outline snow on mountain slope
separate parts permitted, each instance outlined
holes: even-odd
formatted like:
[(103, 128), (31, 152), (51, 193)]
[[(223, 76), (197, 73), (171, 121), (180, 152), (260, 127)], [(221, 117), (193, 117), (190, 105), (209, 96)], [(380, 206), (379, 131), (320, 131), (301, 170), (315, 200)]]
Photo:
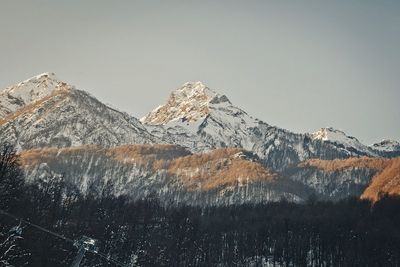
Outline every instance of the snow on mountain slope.
[(346, 151), (350, 151), (354, 155), (378, 156), (389, 157), (393, 157), (400, 156), (400, 143), (396, 141), (392, 140), (384, 140), (378, 143), (368, 146), (361, 143), (357, 138), (347, 135), (342, 131), (329, 127), (327, 128), (322, 128), (318, 131), (311, 134), (313, 140), (320, 140), (324, 142), (330, 143), (334, 145), (339, 149)]
[(338, 130), (331, 127), (327, 127), (329, 128), (322, 128), (318, 131), (311, 134), (313, 139), (316, 140), (320, 140), (326, 142), (330, 142), (336, 145), (340, 146), (344, 149), (357, 152), (362, 153), (373, 155), (369, 148), (365, 145), (360, 142), (357, 138), (350, 136), (346, 135), (343, 131)]
[[(253, 143), (249, 134), (249, 130), (259, 126), (260, 122), (232, 104), (226, 96), (218, 94), (210, 89), (200, 82), (187, 83), (173, 92), (165, 105), (160, 106), (140, 120), (152, 131), (161, 137), (165, 137), (170, 138), (169, 135), (180, 135), (190, 137), (191, 141), (197, 140), (200, 150), (204, 150), (205, 147), (212, 149), (216, 147), (240, 147), (250, 151), (253, 147)], [(191, 148), (196, 150), (198, 146)]]
[(57, 89), (61, 87), (68, 87), (67, 83), (60, 82), (56, 77), (54, 73), (43, 73), (12, 86), (6, 88), (2, 91), (0, 91), (0, 117), (2, 117), (42, 98), (47, 96)]
[[(252, 143), (247, 133), (248, 129), (255, 127), (259, 124), (258, 120), (251, 117), (244, 111), (232, 105), (228, 98), (213, 91), (200, 82), (187, 83), (173, 92), (165, 105), (160, 106), (140, 120), (147, 125), (148, 129), (153, 133), (166, 141), (179, 142), (194, 151), (202, 151), (212, 149), (218, 147), (240, 147), (248, 150), (252, 150)], [(203, 138), (206, 136), (210, 138)]]
[(351, 196), (355, 196), (374, 201), (378, 200), (387, 194), (396, 196), (400, 196), (400, 158), (364, 157), (356, 157), (340, 160), (325, 160), (313, 159), (301, 163), (291, 171), (292, 180), (301, 182), (313, 188), (320, 198), (324, 199), (337, 200)]
[(137, 200), (152, 195), (157, 196), (164, 204), (176, 204), (183, 203), (197, 206), (254, 203), (279, 200), (282, 196), (295, 201), (303, 200), (307, 197), (302, 190), (296, 190), (296, 185), (284, 180), (289, 186), (281, 183), (276, 174), (258, 162), (257, 157), (248, 152), (237, 149), (220, 149), (205, 153), (191, 155), (188, 151), (178, 146), (168, 145), (127, 145), (108, 148), (92, 145), (78, 147), (33, 149), (21, 152), (21, 163), (30, 182), (35, 182), (35, 179), (48, 179), (52, 177), (61, 177), (85, 194), (90, 190), (91, 195), (99, 195), (106, 190), (116, 195), (127, 195)]
[(348, 157), (354, 155), (362, 155), (369, 153), (368, 148), (354, 141), (355, 146), (338, 147), (335, 142), (326, 142), (321, 138), (315, 138), (308, 134), (297, 134), (270, 125), (250, 116), (246, 112), (232, 104), (226, 96), (216, 93), (200, 82), (187, 83), (173, 92), (165, 105), (160, 106), (141, 119), (149, 131), (166, 142), (182, 145), (195, 152), (204, 151), (221, 147), (239, 147), (256, 153), (270, 168), (281, 169), (309, 158), (320, 158), (327, 159)]
[(400, 151), (400, 144), (398, 141), (392, 140), (382, 140), (381, 142), (377, 143), (374, 144), (370, 146), (372, 149), (385, 152), (391, 152)]
[(172, 92), (168, 101), (164, 106), (160, 106), (140, 120), (143, 122), (150, 124), (167, 124), (171, 122), (179, 120), (186, 123), (194, 122), (206, 116), (209, 111), (209, 103), (216, 95), (216, 93), (212, 91), (199, 81), (194, 83), (186, 83), (180, 88)]
[(337, 200), (353, 196), (359, 197), (373, 180), (375, 175), (380, 173), (388, 164), (392, 160), (387, 158), (359, 157), (352, 157), (354, 158), (329, 160), (312, 159), (302, 162), (296, 167), (286, 171), (286, 175), (290, 175), (291, 179), (306, 185), (315, 190), (315, 194), (321, 199)]
[[(48, 148), (28, 150), (21, 152), (21, 163), (30, 182), (35, 182), (36, 179), (48, 179), (52, 177), (61, 177), (84, 193), (101, 194), (105, 190), (116, 195), (126, 195), (138, 200), (150, 195), (159, 197), (163, 203), (176, 204), (182, 203), (201, 206), (267, 202), (279, 200), (283, 197), (293, 201), (304, 201), (312, 194), (320, 199), (336, 201), (351, 196), (360, 196), (376, 175), (380, 174), (394, 159), (359, 157), (340, 160), (322, 160), (314, 159), (303, 162), (294, 167), (279, 173), (265, 167), (253, 153), (235, 148), (218, 149), (203, 153), (192, 154), (180, 146), (170, 145), (155, 145), (143, 144), (141, 145), (126, 145), (107, 148), (91, 145), (63, 148)], [(379, 184), (387, 186), (384, 181)], [(393, 177), (387, 174), (387, 178)]]
[[(195, 134), (201, 129), (205, 133), (215, 137), (220, 137), (219, 143), (228, 143), (231, 141), (223, 138), (228, 135), (244, 134), (246, 128), (253, 127), (258, 125), (258, 121), (249, 116), (246, 112), (232, 105), (228, 98), (224, 95), (220, 95), (210, 89), (200, 82), (193, 83), (186, 83), (180, 88), (172, 92), (166, 104), (157, 108), (141, 119), (142, 122), (151, 125), (163, 125), (165, 129), (175, 128), (179, 128), (188, 134)], [(204, 122), (213, 120), (215, 124), (221, 122), (224, 124), (224, 134), (220, 133), (221, 127), (204, 127)], [(252, 148), (244, 145), (244, 148), (249, 150)]]
[[(161, 142), (148, 132), (137, 119), (126, 114), (113, 109), (103, 104), (87, 93), (76, 89), (64, 82), (56, 80), (55, 75), (43, 74), (6, 89), (2, 95), (0, 105), (7, 108), (7, 112), (0, 120), (0, 139), (16, 144), (19, 149), (28, 149), (37, 147), (58, 146), (56, 147), (76, 146), (84, 144), (97, 144), (107, 146), (132, 143), (156, 143)], [(9, 104), (14, 103), (10, 99), (18, 99), (17, 104)]]
[[(24, 150), (45, 147), (81, 147), (78, 157), (73, 153), (66, 153), (62, 159), (66, 164), (62, 169), (58, 169), (56, 161), (38, 163), (29, 175), (61, 174), (69, 171), (72, 179), (76, 174), (75, 169), (83, 172), (81, 183), (86, 186), (89, 179), (96, 184), (96, 176), (119, 177), (117, 191), (128, 194), (132, 192), (143, 196), (154, 190), (166, 199), (173, 199), (194, 204), (203, 204), (255, 202), (278, 199), (283, 196), (297, 200), (304, 199), (312, 192), (316, 192), (319, 196), (328, 199), (339, 199), (346, 196), (359, 194), (371, 179), (372, 171), (353, 169), (337, 173), (327, 173), (307, 167), (298, 169), (291, 173), (298, 163), (310, 159), (340, 159), (363, 155), (372, 156), (399, 156), (398, 143), (391, 141), (384, 141), (369, 147), (362, 144), (355, 138), (333, 128), (324, 128), (313, 134), (297, 134), (268, 124), (252, 117), (244, 111), (232, 104), (226, 96), (216, 93), (200, 82), (187, 83), (173, 92), (165, 105), (160, 106), (142, 119), (143, 124), (135, 118), (104, 105), (89, 94), (55, 78), (55, 74), (42, 74), (10, 87), (0, 93), (0, 140), (16, 144), (19, 150)], [(88, 147), (82, 145), (93, 144), (105, 149), (126, 144), (172, 144), (182, 146), (192, 153), (202, 153), (191, 156), (188, 161), (177, 163), (178, 168), (173, 171), (165, 169), (164, 162), (158, 162), (156, 170), (141, 166), (138, 170), (137, 161), (127, 167), (128, 162), (125, 153), (121, 160), (110, 159), (109, 153), (100, 159), (92, 154), (93, 150), (84, 151)], [(240, 186), (249, 174), (262, 168), (258, 165), (234, 161), (235, 174), (229, 171), (223, 172), (226, 162), (232, 162), (233, 158), (219, 158), (215, 160), (204, 160), (204, 152), (214, 153), (217, 148), (239, 148), (252, 152), (263, 166), (275, 173), (284, 174), (274, 182), (256, 180), (261, 177), (268, 178), (268, 172), (260, 171), (254, 178), (251, 186)], [(183, 191), (184, 181), (191, 190), (200, 186), (210, 189), (210, 193), (189, 193), (187, 188)], [(170, 180), (171, 174), (182, 179)], [(210, 185), (222, 185), (217, 190)], [(241, 171), (250, 166), (249, 172)], [(130, 185), (125, 187), (125, 181), (129, 181)], [(216, 173), (208, 173), (213, 169)]]

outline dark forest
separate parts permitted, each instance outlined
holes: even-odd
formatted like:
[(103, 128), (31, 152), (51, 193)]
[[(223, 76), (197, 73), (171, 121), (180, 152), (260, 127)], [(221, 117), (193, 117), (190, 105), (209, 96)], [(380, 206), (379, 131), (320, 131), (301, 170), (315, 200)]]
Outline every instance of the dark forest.
[[(18, 157), (12, 147), (4, 146), (0, 160), (0, 218), (0, 266), (70, 266), (79, 251), (72, 241), (87, 236), (98, 240), (99, 250), (105, 257), (101, 257), (96, 253), (86, 252), (80, 266), (117, 266), (121, 263), (125, 266), (400, 266), (400, 198), (384, 197), (374, 204), (354, 198), (336, 202), (321, 202), (313, 198), (302, 204), (291, 203), (283, 199), (279, 202), (237, 206), (211, 207), (176, 206), (172, 203), (161, 203), (155, 197), (133, 202), (123, 196), (116, 197), (110, 193), (111, 184), (104, 188), (100, 197), (89, 194), (82, 195), (79, 190), (59, 179), (49, 177), (38, 179), (33, 183), (26, 182), (18, 163)], [(66, 237), (65, 240), (7, 215), (7, 213)]]

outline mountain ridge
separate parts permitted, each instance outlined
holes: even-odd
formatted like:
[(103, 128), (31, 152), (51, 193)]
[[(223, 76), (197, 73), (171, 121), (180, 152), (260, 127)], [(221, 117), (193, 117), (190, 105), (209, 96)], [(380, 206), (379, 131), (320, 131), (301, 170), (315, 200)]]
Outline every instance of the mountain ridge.
[[(304, 202), (310, 194), (317, 194), (321, 199), (336, 200), (352, 195), (360, 196), (374, 177), (376, 170), (372, 168), (352, 168), (328, 172), (310, 165), (300, 165), (311, 160), (344, 160), (356, 157), (374, 157), (378, 163), (380, 157), (400, 157), (400, 144), (396, 141), (388, 140), (369, 146), (364, 145), (359, 140), (331, 127), (322, 128), (314, 133), (296, 133), (271, 125), (253, 117), (235, 105), (224, 95), (220, 95), (200, 82), (188, 82), (173, 91), (165, 104), (158, 107), (140, 120), (100, 102), (92, 95), (56, 78), (55, 73), (43, 73), (0, 91), (0, 139), (15, 145), (21, 153), (47, 147), (46, 153), (52, 153), (50, 149), (77, 149), (79, 156), (90, 166), (79, 165), (67, 156), (63, 157), (64, 163), (63, 172), (69, 169), (75, 176), (80, 177), (72, 168), (77, 168), (83, 172), (81, 183), (88, 177), (102, 180), (93, 183), (102, 183), (110, 180), (101, 172), (117, 177), (127, 177), (133, 187), (126, 186), (117, 178), (113, 181), (122, 192), (129, 194), (129, 190), (156, 190), (159, 196), (187, 201), (196, 205), (203, 201), (211, 205), (224, 203), (228, 204), (252, 201), (278, 200), (282, 197)], [(159, 161), (154, 169), (141, 166), (134, 159), (128, 167), (131, 151), (151, 149), (158, 146), (180, 147), (167, 153), (184, 153), (193, 166), (188, 166), (185, 161), (172, 163), (178, 168), (166, 169), (166, 162)], [(29, 175), (61, 175), (57, 165), (52, 162), (51, 167), (38, 165), (35, 170), (28, 171)], [(236, 151), (238, 159), (226, 155), (213, 161), (208, 155), (218, 155), (219, 151)], [(97, 165), (102, 171), (96, 175), (96, 170), (90, 167), (94, 159), (102, 160), (109, 170)], [(211, 188), (211, 195), (200, 193), (191, 194), (190, 190), (196, 191), (200, 180), (203, 188)], [(256, 179), (249, 190), (242, 186), (246, 176)], [(108, 148), (118, 152), (123, 161), (118, 161), (105, 152)], [(97, 146), (104, 149), (99, 159), (90, 146)], [(140, 155), (143, 161), (152, 162), (154, 158)], [(164, 152), (159, 151), (153, 156), (160, 157)], [(133, 150), (132, 145), (142, 146)], [(233, 164), (226, 168), (227, 161)], [(180, 177), (177, 181), (169, 177)], [(185, 183), (190, 186), (182, 190)], [(181, 196), (174, 196), (171, 191)], [(137, 175), (136, 181), (132, 175)], [(389, 181), (387, 177), (383, 181)]]
[[(8, 110), (0, 119), (1, 130), (0, 137), (5, 141), (16, 145), (18, 149), (28, 149), (37, 147), (54, 146), (58, 147), (75, 146), (85, 144), (97, 144), (107, 146), (128, 143), (161, 143), (158, 139), (149, 133), (136, 118), (105, 105), (86, 92), (77, 89), (73, 86), (58, 80), (51, 80), (56, 76), (45, 74), (36, 76), (0, 92), (0, 110)], [(20, 100), (18, 105), (10, 105), (10, 100)], [(22, 97), (20, 91), (24, 93)], [(36, 95), (41, 96), (36, 99)]]
[[(182, 145), (194, 152), (206, 151), (211, 149), (223, 147), (240, 147), (254, 152), (265, 161), (268, 166), (279, 170), (290, 164), (294, 164), (309, 158), (318, 158), (327, 159), (342, 158), (354, 156), (395, 156), (400, 155), (400, 150), (395, 150), (386, 149), (376, 150), (359, 142), (355, 137), (348, 136), (344, 132), (331, 128), (321, 128), (319, 132), (311, 133), (297, 134), (264, 122), (251, 116), (241, 109), (231, 103), (226, 96), (217, 94), (202, 83), (195, 82), (184, 84), (173, 92), (164, 105), (160, 105), (141, 120), (151, 133), (168, 143), (173, 143)], [(204, 93), (207, 89), (213, 92), (211, 96)], [(193, 97), (193, 91), (199, 92), (198, 97)], [(286, 157), (287, 160), (276, 160), (277, 157)], [(179, 103), (177, 104), (175, 95), (179, 95)], [(197, 107), (202, 107), (201, 111)]]
[[(187, 82), (172, 92), (166, 105), (161, 105), (140, 119), (142, 123), (150, 125), (163, 125), (173, 122), (172, 125), (177, 124), (181, 126), (185, 124), (187, 125), (206, 118), (213, 106), (214, 105), (224, 103), (234, 107), (236, 112), (246, 114), (250, 119), (251, 123), (256, 125), (261, 121), (248, 115), (245, 111), (233, 105), (225, 95), (221, 95), (207, 87), (204, 83), (198, 81), (196, 82)], [(65, 90), (78, 90), (77, 88), (58, 78), (54, 72), (45, 72), (44, 73), (34, 76), (16, 84), (7, 87), (0, 92), (0, 117), (4, 118), (6, 114), (14, 112), (19, 109), (50, 95), (55, 91), (62, 89)], [(385, 139), (369, 146), (365, 145), (358, 141), (355, 137), (349, 136), (341, 130), (334, 129), (333, 127), (325, 127), (314, 133), (304, 133), (304, 135), (309, 135), (314, 139), (318, 139), (325, 142), (338, 143), (342, 145), (340, 138), (328, 138), (335, 133), (340, 133), (344, 139), (352, 139), (356, 144), (351, 146), (362, 148), (358, 150), (375, 150), (381, 152), (391, 152), (400, 150), (400, 144), (398, 141)], [(168, 106), (178, 112), (168, 116), (168, 120), (164, 120), (157, 118), (157, 113), (163, 106)], [(171, 106), (172, 99), (179, 98), (178, 107)], [(325, 137), (321, 138), (321, 131), (325, 131)], [(109, 108), (118, 111), (114, 106)], [(189, 110), (182, 109), (186, 106)], [(195, 101), (185, 101), (187, 100), (197, 100)], [(182, 119), (181, 123), (177, 122)], [(93, 98), (90, 94), (86, 93)], [(192, 114), (198, 112), (198, 114)]]

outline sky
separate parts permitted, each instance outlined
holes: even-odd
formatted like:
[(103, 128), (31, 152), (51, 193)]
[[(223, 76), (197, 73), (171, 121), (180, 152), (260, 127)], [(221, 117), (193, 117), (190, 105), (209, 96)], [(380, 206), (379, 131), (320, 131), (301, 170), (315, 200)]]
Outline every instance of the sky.
[(54, 72), (62, 80), (90, 93), (103, 102), (139, 118), (166, 101), (171, 91), (190, 81), (201, 81), (214, 91), (227, 95), (231, 102), (253, 116), (273, 125), (297, 132), (313, 132), (322, 127), (334, 127), (356, 137), (365, 144), (371, 144), (386, 138), (400, 140), (400, 1), (370, 0), (304, 1), (222, 1), (170, 1), (38, 0), (33, 1), (2, 0), (0, 6), (0, 89), (43, 72)]

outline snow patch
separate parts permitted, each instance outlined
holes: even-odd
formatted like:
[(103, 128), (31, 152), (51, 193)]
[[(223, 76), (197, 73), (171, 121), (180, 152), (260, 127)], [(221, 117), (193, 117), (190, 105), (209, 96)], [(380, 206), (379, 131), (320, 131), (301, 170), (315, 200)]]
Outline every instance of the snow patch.
[(387, 140), (388, 139), (384, 140), (380, 141), (382, 142), (376, 143), (370, 146), (372, 149), (384, 152), (391, 152), (400, 151), (400, 144), (398, 141), (394, 140)]
[(339, 145), (343, 145), (346, 148), (354, 148), (360, 151), (364, 152), (368, 151), (368, 148), (360, 142), (357, 138), (350, 136), (346, 135), (343, 131), (332, 128), (333, 127), (329, 127), (327, 128), (322, 128), (318, 131), (311, 134), (312, 138), (315, 140), (319, 140), (334, 143)]

